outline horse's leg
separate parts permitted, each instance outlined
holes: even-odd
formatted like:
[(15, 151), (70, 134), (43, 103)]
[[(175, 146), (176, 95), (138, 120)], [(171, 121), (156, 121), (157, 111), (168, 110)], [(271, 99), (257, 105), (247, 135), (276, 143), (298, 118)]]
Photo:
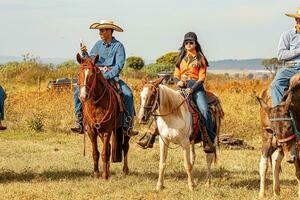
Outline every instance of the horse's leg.
[(124, 142), (123, 146), (124, 158), (123, 168), (123, 172), (126, 176), (129, 172), (128, 163), (128, 159), (129, 143), (130, 137), (126, 136), (124, 136)]
[(194, 165), (196, 156), (195, 151), (195, 146), (193, 141), (190, 145), (190, 149), (191, 163), (193, 167)]
[(298, 184), (298, 195), (300, 198), (300, 164), (299, 155), (298, 155), (294, 163), (295, 167), (295, 172), (296, 170), (295, 174), (297, 178)]
[(206, 153), (206, 157), (207, 169), (207, 174), (205, 186), (210, 187), (211, 185), (211, 181), (212, 177), (211, 172), (211, 166), (213, 161), (215, 157), (214, 153)]
[(166, 165), (166, 161), (168, 152), (167, 146), (165, 145), (169, 145), (169, 141), (165, 140), (167, 139), (162, 139), (162, 135), (159, 139), (160, 143), (160, 155), (159, 172), (159, 176), (157, 184), (156, 190), (159, 191), (162, 189), (163, 189), (164, 179), (164, 173)]
[(109, 143), (111, 134), (109, 133), (104, 133), (102, 138), (103, 146), (101, 154), (102, 161), (103, 163), (103, 167), (102, 178), (104, 179), (108, 179), (109, 175), (110, 155), (110, 145)]
[(268, 156), (263, 153), (263, 155), (261, 157), (259, 166), (260, 182), (260, 188), (259, 197), (262, 198), (263, 198), (265, 194), (266, 180), (266, 175), (268, 168)]
[(88, 134), (92, 144), (93, 159), (94, 163), (94, 172), (93, 176), (98, 178), (99, 176), (99, 169), (98, 165), (99, 161), (99, 153), (97, 143), (97, 134), (92, 130), (90, 130)]
[(186, 141), (182, 142), (182, 145), (184, 153), (184, 166), (186, 170), (188, 177), (188, 185), (190, 190), (193, 190), (194, 184), (192, 173), (193, 166), (191, 162), (190, 153), (190, 142), (188, 138)]
[(282, 159), (284, 158), (284, 154), (283, 154), (282, 150), (278, 149), (274, 152), (274, 155), (272, 159), (272, 164), (273, 170), (272, 168), (273, 174), (273, 195), (275, 196), (279, 196), (280, 194), (280, 187), (279, 176), (281, 164)]

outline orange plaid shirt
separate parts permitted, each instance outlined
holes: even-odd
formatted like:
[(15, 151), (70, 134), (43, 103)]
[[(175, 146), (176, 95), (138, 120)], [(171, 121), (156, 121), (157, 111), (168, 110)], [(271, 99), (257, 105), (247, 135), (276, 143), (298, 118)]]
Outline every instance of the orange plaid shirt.
[(202, 57), (201, 61), (201, 65), (199, 65), (199, 61), (197, 60), (196, 51), (192, 52), (188, 52), (187, 54), (182, 60), (180, 64), (180, 68), (176, 67), (175, 66), (174, 77), (180, 80), (182, 75), (186, 75), (187, 76), (189, 80), (192, 80), (199, 81), (197, 80), (204, 81), (206, 80), (206, 76), (207, 66), (206, 66), (204, 58)]

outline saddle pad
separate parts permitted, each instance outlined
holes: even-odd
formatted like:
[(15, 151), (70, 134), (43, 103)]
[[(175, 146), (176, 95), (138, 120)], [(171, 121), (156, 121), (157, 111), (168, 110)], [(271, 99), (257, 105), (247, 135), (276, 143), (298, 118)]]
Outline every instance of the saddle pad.
[[(193, 132), (191, 136), (190, 137), (190, 141), (195, 141), (193, 142), (197, 143), (202, 141), (201, 130), (200, 131), (201, 121), (200, 114), (196, 104), (194, 102), (190, 96), (188, 101), (186, 101), (188, 106), (189, 112), (191, 113), (192, 117)], [(184, 90), (183, 92), (182, 90), (181, 94), (185, 99), (187, 96)]]

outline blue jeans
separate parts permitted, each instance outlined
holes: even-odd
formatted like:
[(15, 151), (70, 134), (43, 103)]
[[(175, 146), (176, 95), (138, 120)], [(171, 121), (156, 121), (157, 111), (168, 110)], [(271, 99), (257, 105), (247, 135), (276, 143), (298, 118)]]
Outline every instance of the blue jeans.
[[(128, 116), (124, 118), (123, 128), (124, 127), (126, 128), (134, 126), (133, 125), (135, 111), (134, 113), (134, 100), (133, 95), (131, 90), (124, 81), (120, 80), (118, 80), (119, 85), (122, 91), (124, 99), (125, 108), (128, 113)], [(78, 123), (82, 123), (82, 105), (79, 99), (79, 91), (78, 87), (74, 87), (74, 99), (75, 111), (76, 121), (78, 121)]]
[(4, 120), (4, 102), (5, 98), (4, 100), (5, 93), (2, 87), (0, 85), (0, 120)]
[(290, 78), (297, 73), (300, 72), (300, 65), (293, 66), (295, 67), (282, 68), (278, 70), (274, 79), (271, 84), (270, 89), (272, 101), (272, 106), (274, 107), (280, 104), (285, 91), (288, 89), (289, 85)]
[[(193, 94), (193, 99), (195, 103), (196, 103), (199, 110), (205, 121), (206, 128), (209, 136), (213, 143), (216, 136), (216, 132), (214, 130), (210, 112), (209, 112), (207, 96), (205, 90), (203, 86), (200, 86)], [(187, 83), (187, 87), (189, 88), (193, 86), (195, 82), (196, 81), (191, 80), (188, 80)]]

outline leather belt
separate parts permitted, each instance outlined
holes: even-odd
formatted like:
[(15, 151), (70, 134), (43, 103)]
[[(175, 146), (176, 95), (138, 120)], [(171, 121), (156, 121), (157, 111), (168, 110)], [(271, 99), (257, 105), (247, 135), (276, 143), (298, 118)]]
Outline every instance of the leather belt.
[(285, 62), (284, 65), (286, 67), (293, 67), (297, 65), (300, 65), (300, 61), (287, 61), (289, 62)]

